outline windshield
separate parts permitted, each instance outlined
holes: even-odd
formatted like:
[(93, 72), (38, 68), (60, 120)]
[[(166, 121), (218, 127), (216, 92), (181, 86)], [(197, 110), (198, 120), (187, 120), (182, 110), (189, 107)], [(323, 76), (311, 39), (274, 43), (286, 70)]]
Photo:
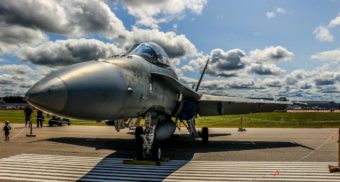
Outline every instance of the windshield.
[(142, 57), (151, 62), (152, 62), (156, 63), (157, 61), (157, 57), (155, 51), (149, 46), (145, 44), (141, 44), (135, 48), (130, 54), (138, 55)]
[(163, 65), (169, 65), (169, 59), (167, 55), (163, 49), (161, 47), (154, 43), (150, 42), (151, 43), (142, 43), (136, 46), (134, 46), (135, 48), (131, 51), (128, 52), (129, 55), (138, 55), (142, 57), (148, 61), (155, 63), (159, 63)]

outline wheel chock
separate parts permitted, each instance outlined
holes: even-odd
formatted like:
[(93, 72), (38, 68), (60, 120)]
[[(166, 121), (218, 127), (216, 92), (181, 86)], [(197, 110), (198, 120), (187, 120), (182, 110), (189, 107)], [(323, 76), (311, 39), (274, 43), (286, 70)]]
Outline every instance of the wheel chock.
[(131, 159), (133, 160), (123, 160), (123, 164), (142, 165), (160, 165), (160, 162), (159, 161), (147, 160), (137, 160)]
[(247, 130), (244, 128), (240, 128), (239, 127), (238, 132), (245, 132)]
[(123, 164), (138, 165), (161, 165), (161, 162), (168, 162), (171, 160), (167, 157), (163, 157), (160, 161), (150, 160), (141, 160), (133, 159), (127, 160), (123, 160)]
[(340, 170), (339, 166), (335, 165), (328, 165), (329, 171), (330, 173), (339, 172), (340, 172)]

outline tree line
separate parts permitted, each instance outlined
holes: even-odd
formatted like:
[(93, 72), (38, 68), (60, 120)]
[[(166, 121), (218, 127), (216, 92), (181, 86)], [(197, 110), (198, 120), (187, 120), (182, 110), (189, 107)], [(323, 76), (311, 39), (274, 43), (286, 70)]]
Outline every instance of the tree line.
[(5, 103), (26, 103), (26, 100), (25, 102), (24, 97), (20, 96), (4, 96), (6, 97), (2, 97), (2, 99), (0, 99), (1, 100)]

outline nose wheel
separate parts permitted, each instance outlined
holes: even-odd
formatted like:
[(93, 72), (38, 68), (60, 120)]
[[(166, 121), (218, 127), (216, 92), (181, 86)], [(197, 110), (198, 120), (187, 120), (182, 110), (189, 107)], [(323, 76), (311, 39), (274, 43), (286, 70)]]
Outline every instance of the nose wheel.
[(137, 159), (139, 160), (143, 160), (144, 157), (143, 152), (144, 154), (143, 147), (143, 140), (142, 136), (143, 132), (143, 127), (139, 126), (137, 128), (136, 126), (135, 133), (135, 138), (137, 149)]
[(160, 161), (162, 156), (162, 153), (160, 145), (158, 142), (154, 142), (153, 146), (152, 147), (152, 159), (156, 161)]
[(160, 146), (154, 145), (153, 144), (151, 152), (148, 152), (148, 150), (141, 147), (143, 145), (140, 145), (137, 154), (137, 159), (140, 160), (149, 160), (160, 161), (162, 158), (162, 152)]
[(137, 159), (139, 160), (152, 159), (150, 160), (160, 161), (162, 157), (162, 153), (161, 149), (160, 144), (159, 142), (155, 140), (155, 130), (157, 123), (157, 118), (151, 118), (151, 114), (147, 112), (145, 119), (145, 127), (144, 131), (143, 128), (139, 126), (140, 127), (136, 127), (135, 134), (135, 138), (137, 145)]
[(159, 143), (155, 141), (153, 143), (151, 147), (151, 150), (147, 150), (149, 149), (143, 147), (143, 140), (139, 138), (140, 139), (136, 139), (137, 147), (137, 160), (149, 160), (160, 161), (162, 158), (162, 151)]

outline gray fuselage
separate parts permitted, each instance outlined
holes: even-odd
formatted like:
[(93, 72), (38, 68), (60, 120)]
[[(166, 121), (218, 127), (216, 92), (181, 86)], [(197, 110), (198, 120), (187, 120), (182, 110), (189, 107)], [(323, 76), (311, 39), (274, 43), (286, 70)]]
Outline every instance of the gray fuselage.
[(169, 66), (161, 65), (157, 65), (147, 61), (138, 55), (129, 55), (122, 57), (118, 57), (97, 61), (90, 61), (69, 66), (52, 73), (34, 85), (26, 94), (26, 100), (32, 105), (47, 112), (66, 117), (90, 120), (107, 120), (131, 118), (141, 116), (146, 112), (150, 110), (170, 115), (174, 112), (179, 98), (179, 93), (167, 85), (163, 80), (156, 77), (152, 77), (151, 73), (155, 72), (164, 74), (176, 80), (178, 79), (173, 69)]

